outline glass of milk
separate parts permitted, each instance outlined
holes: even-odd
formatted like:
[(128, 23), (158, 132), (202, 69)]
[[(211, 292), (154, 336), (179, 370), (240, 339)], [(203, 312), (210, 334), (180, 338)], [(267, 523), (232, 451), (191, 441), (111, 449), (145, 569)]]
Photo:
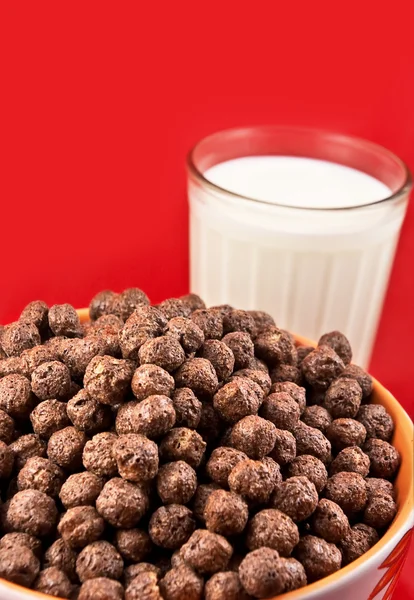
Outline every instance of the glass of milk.
[(209, 305), (228, 303), (239, 308), (263, 310), (271, 313), (280, 327), (316, 340), (323, 333), (336, 329), (343, 331), (348, 337), (354, 350), (354, 362), (367, 367), (370, 356), (399, 235), (406, 211), (411, 183), (410, 174), (405, 164), (388, 150), (365, 140), (317, 130), (271, 126), (260, 126), (219, 132), (204, 139), (195, 146), (188, 157), (188, 178), (190, 213), (190, 291), (200, 294)]

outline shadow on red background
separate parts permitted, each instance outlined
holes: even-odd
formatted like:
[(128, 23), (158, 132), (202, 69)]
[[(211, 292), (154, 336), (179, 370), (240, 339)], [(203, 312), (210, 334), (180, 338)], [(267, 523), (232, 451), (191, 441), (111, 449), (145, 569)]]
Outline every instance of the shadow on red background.
[[(247, 124), (284, 123), (323, 127), (362, 136), (389, 147), (414, 168), (414, 89), (409, 77), (414, 60), (409, 2), (395, 1), (382, 15), (376, 2), (333, 3), (326, 1), (319, 3), (256, 3), (244, 11), (237, 2), (115, 3), (109, 7), (103, 3), (3, 3), (0, 9), (1, 79), (2, 92), (0, 186), (2, 200), (0, 218), (1, 260), (0, 321), (12, 320), (29, 300), (40, 297), (51, 303), (67, 301), (82, 307), (99, 288), (108, 287), (118, 290), (133, 284), (143, 287), (154, 301), (186, 292), (188, 285), (187, 211), (184, 162), (187, 151), (201, 137), (218, 129)], [(410, 204), (372, 362), (372, 370), (413, 415), (411, 336), (414, 332), (414, 267), (414, 204)], [(408, 586), (400, 591), (401, 598), (411, 596)]]

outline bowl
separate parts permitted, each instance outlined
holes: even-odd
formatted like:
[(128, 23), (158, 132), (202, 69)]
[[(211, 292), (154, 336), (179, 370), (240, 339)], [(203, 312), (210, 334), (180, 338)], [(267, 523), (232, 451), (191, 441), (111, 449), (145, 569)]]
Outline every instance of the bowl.
[[(395, 422), (394, 436), (392, 442), (401, 455), (401, 465), (395, 483), (398, 511), (392, 523), (383, 537), (366, 553), (355, 561), (329, 576), (298, 590), (278, 596), (276, 600), (333, 600), (338, 598), (342, 600), (390, 600), (405, 561), (413, 531), (414, 521), (413, 458), (413, 425), (408, 415), (390, 392), (374, 379), (373, 402), (384, 406)], [(40, 593), (0, 579), (0, 600), (50, 600), (51, 596)], [(89, 321), (89, 309), (80, 309), (78, 313), (82, 322)], [(295, 336), (298, 345), (314, 345), (316, 344), (300, 336)]]

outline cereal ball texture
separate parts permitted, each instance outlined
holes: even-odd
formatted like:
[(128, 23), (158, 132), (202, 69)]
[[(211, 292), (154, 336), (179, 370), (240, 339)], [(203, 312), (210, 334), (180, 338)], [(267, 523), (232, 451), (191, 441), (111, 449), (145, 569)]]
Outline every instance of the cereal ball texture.
[(224, 570), (227, 566), (233, 552), (233, 548), (223, 536), (206, 530), (198, 529), (191, 536), (182, 548), (181, 553), (186, 563), (201, 574), (212, 574)]
[(274, 447), (270, 455), (280, 466), (284, 466), (292, 461), (296, 456), (296, 441), (292, 433), (286, 430), (276, 429), (276, 439)]
[(378, 542), (379, 538), (375, 529), (363, 523), (358, 523), (352, 527), (341, 541), (339, 545), (342, 552), (343, 567), (344, 566), (354, 561), (365, 553), (374, 545)]
[(92, 439), (87, 442), (83, 450), (82, 461), (85, 468), (96, 475), (102, 477), (114, 477), (117, 473), (117, 465), (114, 446), (118, 439), (116, 434), (109, 432), (104, 432), (95, 435)]
[(30, 549), (26, 547), (21, 547), (18, 552), (11, 552), (6, 548), (0, 548), (0, 578), (2, 578), (13, 583), (27, 587), (31, 587), (39, 572), (40, 566), (39, 561)]
[(98, 337), (91, 337), (93, 336), (80, 339), (72, 339), (67, 342), (61, 356), (62, 361), (69, 369), (71, 377), (77, 380), (82, 379), (85, 373), (87, 367), (90, 362), (95, 356), (104, 354), (104, 348)]
[(352, 472), (340, 472), (329, 478), (325, 489), (325, 494), (326, 498), (335, 502), (340, 506), (346, 515), (352, 515), (364, 509), (367, 502), (367, 494), (365, 480), (360, 474)]
[(298, 423), (300, 415), (300, 410), (298, 405), (288, 393), (284, 392), (279, 392), (277, 393), (272, 393), (264, 400), (260, 410), (260, 415), (264, 418), (270, 421), (279, 429), (293, 431)]
[(46, 551), (44, 557), (44, 567), (47, 568), (53, 566), (64, 572), (72, 582), (76, 580), (76, 575), (75, 568), (77, 555), (73, 549), (68, 545), (65, 542), (62, 538), (58, 538)]
[(225, 343), (218, 340), (206, 340), (202, 347), (200, 349), (198, 353), (199, 356), (210, 361), (216, 372), (219, 381), (224, 381), (232, 374), (235, 362), (234, 356), (232, 351)]
[(82, 585), (79, 591), (78, 600), (124, 600), (124, 587), (117, 581), (112, 579), (101, 577), (86, 580)]
[(270, 548), (262, 547), (247, 554), (240, 564), (239, 571), (240, 580), (245, 590), (251, 595), (257, 598), (269, 598), (282, 592), (284, 587), (284, 580), (282, 571), (279, 568), (280, 564), (278, 551)]
[(218, 382), (217, 375), (212, 364), (207, 360), (203, 358), (193, 358), (191, 359), (187, 359), (175, 373), (175, 382), (177, 387), (183, 387), (190, 388), (196, 396), (212, 396), (218, 388)]
[(289, 516), (276, 509), (266, 509), (259, 512), (253, 517), (249, 523), (246, 540), (246, 544), (249, 550), (255, 550), (261, 547), (267, 547), (278, 551), (281, 556), (289, 556), (299, 541), (299, 531), (297, 526)]
[(181, 388), (174, 391), (172, 398), (173, 406), (175, 410), (176, 418), (176, 425), (182, 427), (193, 428), (193, 429), (197, 428), (201, 418), (202, 404), (198, 399), (190, 388)]
[(161, 467), (158, 472), (156, 485), (158, 494), (164, 504), (187, 504), (193, 496), (197, 488), (197, 476), (195, 470), (189, 465), (183, 461), (176, 461), (165, 464)]
[(333, 331), (323, 335), (318, 342), (318, 346), (327, 346), (331, 347), (342, 360), (345, 365), (347, 365), (351, 362), (352, 358), (352, 351), (351, 346), (348, 340), (345, 335), (338, 331)]
[(14, 456), (13, 452), (4, 442), (0, 441), (0, 480), (9, 478), (12, 472), (14, 461)]
[(66, 574), (56, 567), (48, 567), (40, 572), (33, 586), (34, 590), (49, 595), (69, 599), (72, 592), (72, 585)]
[(296, 442), (296, 447), (297, 455), (308, 454), (312, 455), (321, 460), (324, 464), (328, 464), (331, 459), (331, 443), (320, 430), (310, 427), (303, 422), (299, 421), (293, 432)]
[(332, 416), (326, 409), (321, 406), (315, 405), (306, 407), (301, 418), (304, 423), (313, 428), (319, 429), (324, 434), (332, 421)]
[(191, 319), (178, 316), (169, 320), (165, 332), (165, 336), (170, 336), (178, 340), (184, 351), (188, 354), (195, 352), (201, 348), (205, 338), (202, 329)]
[(367, 477), (365, 480), (367, 488), (368, 500), (377, 496), (385, 495), (395, 499), (395, 494), (393, 486), (391, 482), (381, 478)]
[(289, 334), (275, 327), (274, 328), (265, 330), (257, 336), (254, 343), (255, 353), (257, 357), (263, 359), (267, 364), (276, 366), (280, 364), (295, 365), (297, 361), (297, 353), (294, 342)]
[(289, 477), (306, 476), (315, 486), (318, 493), (321, 493), (327, 483), (328, 475), (325, 465), (317, 458), (311, 455), (301, 455), (294, 458), (287, 468), (287, 474)]
[(125, 321), (130, 317), (137, 308), (148, 305), (149, 303), (149, 298), (140, 288), (128, 288), (113, 298), (111, 303), (110, 312)]
[(199, 522), (205, 523), (204, 515), (204, 511), (206, 503), (210, 494), (215, 490), (221, 489), (218, 485), (214, 483), (208, 484), (202, 484), (197, 487), (193, 500), (192, 505), (193, 514)]
[(158, 585), (158, 576), (153, 572), (143, 571), (131, 581), (126, 589), (125, 596), (125, 600), (163, 600)]
[(397, 505), (391, 496), (385, 495), (379, 495), (369, 500), (365, 508), (363, 517), (364, 523), (376, 529), (382, 529), (390, 524), (397, 512)]
[(204, 584), (203, 579), (194, 572), (191, 568), (184, 564), (168, 571), (158, 584), (162, 594), (162, 597), (166, 600), (201, 600), (203, 597), (203, 590)]
[(67, 415), (74, 426), (79, 430), (91, 435), (101, 432), (110, 427), (112, 419), (110, 407), (102, 404), (90, 397), (86, 390), (81, 389), (75, 396), (68, 401), (66, 408)]
[(54, 399), (50, 399), (39, 403), (33, 410), (30, 415), (30, 419), (34, 432), (42, 438), (49, 439), (53, 433), (70, 425), (70, 421), (67, 412), (67, 404)]
[(156, 365), (143, 365), (135, 370), (131, 384), (132, 391), (135, 397), (139, 400), (143, 400), (149, 396), (158, 395), (171, 396), (174, 390), (175, 384), (173, 377), (168, 372)]
[(231, 309), (223, 315), (223, 328), (224, 334), (235, 332), (239, 331), (248, 333), (253, 339), (256, 335), (257, 329), (255, 321), (252, 315), (247, 311), (235, 309)]
[(268, 374), (262, 370), (250, 368), (246, 368), (234, 372), (232, 380), (237, 377), (242, 378), (246, 378), (252, 381), (261, 387), (265, 397), (269, 394), (271, 386), (271, 382), (270, 378)]
[(225, 384), (214, 396), (213, 401), (214, 407), (222, 419), (231, 424), (235, 423), (244, 417), (257, 414), (260, 406), (263, 400), (263, 391), (256, 383), (249, 379), (235, 378), (232, 382)]
[(135, 485), (120, 478), (113, 478), (105, 484), (96, 502), (96, 508), (100, 515), (112, 526), (118, 528), (131, 528), (136, 526), (147, 511), (149, 506), (148, 496), (141, 486)]
[(378, 439), (369, 439), (363, 448), (370, 460), (370, 474), (375, 477), (388, 478), (392, 477), (398, 470), (400, 462), (400, 456), (397, 450), (392, 445), (385, 441)]
[(118, 471), (122, 478), (137, 483), (153, 479), (157, 475), (159, 462), (157, 445), (146, 437), (138, 434), (125, 434), (116, 439), (112, 447), (112, 456), (114, 457)]
[(340, 569), (342, 557), (339, 549), (334, 544), (330, 543), (323, 539), (312, 535), (306, 535), (300, 539), (295, 552), (296, 556), (303, 566), (306, 572), (307, 579), (309, 583), (318, 580), (331, 574)]
[(276, 427), (269, 421), (257, 416), (246, 416), (235, 424), (231, 432), (230, 438), (232, 446), (246, 454), (250, 458), (257, 459), (261, 459), (272, 451), (274, 447), (276, 439)]
[(44, 301), (36, 300), (38, 301), (33, 301), (26, 305), (20, 315), (19, 320), (20, 322), (24, 322), (33, 323), (38, 329), (42, 333), (46, 331), (48, 326), (48, 306)]
[(64, 479), (64, 474), (61, 468), (49, 460), (41, 457), (35, 457), (29, 458), (18, 474), (17, 481), (18, 490), (30, 489), (34, 489), (44, 493), (54, 498), (58, 496), (60, 490)]
[(139, 348), (149, 339), (162, 335), (167, 323), (167, 320), (162, 312), (156, 308), (151, 306), (140, 306), (135, 310), (127, 320), (123, 328), (119, 333), (119, 342), (123, 358), (137, 360)]
[(114, 292), (110, 290), (103, 290), (94, 296), (91, 301), (89, 307), (89, 316), (92, 321), (96, 321), (100, 316), (106, 315), (110, 313), (112, 303), (116, 296)]
[(31, 384), (33, 392), (40, 400), (55, 399), (63, 398), (68, 395), (70, 389), (71, 379), (69, 369), (63, 363), (56, 361), (43, 363), (33, 371), (31, 379)]
[(36, 557), (40, 560), (42, 556), (42, 545), (41, 541), (37, 538), (31, 535), (24, 533), (8, 533), (0, 539), (0, 549), (6, 549), (11, 552), (19, 552), (21, 547), (26, 547), (31, 550)]
[(152, 544), (149, 535), (144, 530), (138, 529), (120, 529), (115, 532), (114, 543), (118, 551), (125, 560), (137, 563), (142, 561), (152, 550)]
[(10, 444), (9, 449), (13, 452), (15, 467), (19, 470), (23, 468), (29, 458), (38, 456), (39, 457), (44, 457), (46, 452), (46, 445), (44, 441), (39, 438), (36, 434), (28, 434), (18, 437), (15, 441)]
[(10, 374), (0, 379), (0, 409), (13, 418), (23, 418), (27, 417), (34, 406), (34, 401), (29, 380), (21, 374)]
[(50, 459), (61, 467), (70, 471), (75, 471), (81, 468), (82, 462), (82, 454), (87, 439), (84, 433), (79, 431), (74, 427), (69, 426), (53, 433), (48, 442), (47, 449), (47, 454)]
[(53, 361), (58, 360), (58, 353), (54, 351), (52, 347), (50, 347), (43, 345), (39, 345), (27, 350), (22, 353), (21, 358), (25, 360), (29, 372), (31, 375), (37, 367), (45, 362), (49, 362)]
[(222, 447), (215, 448), (211, 454), (206, 466), (206, 472), (211, 479), (223, 488), (228, 488), (228, 478), (234, 466), (243, 460), (247, 459), (247, 457), (244, 453), (232, 448), (222, 446)]
[(339, 452), (338, 454), (332, 462), (329, 468), (331, 476), (337, 473), (344, 471), (359, 473), (364, 479), (368, 475), (370, 468), (370, 459), (359, 447), (355, 446), (353, 447), (348, 447)]
[(327, 499), (321, 499), (312, 516), (312, 531), (319, 537), (336, 544), (341, 541), (348, 532), (349, 528), (349, 522), (347, 517), (338, 504)]
[(185, 353), (179, 341), (173, 337), (167, 335), (148, 340), (141, 346), (138, 353), (141, 366), (142, 364), (154, 364), (164, 369), (169, 372), (175, 371), (185, 360)]
[(204, 593), (205, 600), (223, 600), (224, 598), (227, 600), (250, 600), (251, 598), (244, 589), (241, 583), (238, 573), (231, 571), (225, 571), (214, 574), (206, 583)]
[(53, 305), (49, 310), (48, 316), (49, 326), (55, 336), (78, 337), (81, 331), (81, 327), (79, 317), (75, 309), (69, 304), (63, 304), (59, 305)]
[(232, 352), (234, 357), (234, 369), (237, 370), (248, 368), (250, 368), (251, 362), (254, 357), (254, 344), (249, 334), (244, 332), (234, 332), (226, 334), (221, 341), (228, 346)]
[(7, 358), (1, 349), (1, 344), (0, 347), (0, 379), (8, 375), (14, 374), (18, 374), (30, 378), (30, 373), (27, 361), (24, 357), (9, 357)]
[(150, 563), (145, 562), (141, 562), (128, 566), (124, 571), (124, 578), (125, 586), (128, 586), (139, 574), (147, 572), (156, 574), (156, 580), (160, 579), (161, 573), (160, 568)]
[(267, 329), (271, 329), (276, 327), (275, 321), (271, 315), (264, 311), (251, 310), (247, 312), (252, 316), (254, 320), (256, 325), (257, 333), (259, 333)]
[(359, 384), (362, 390), (362, 394), (363, 400), (367, 398), (371, 395), (373, 387), (373, 381), (371, 376), (367, 373), (360, 367), (356, 365), (350, 364), (352, 365), (347, 365), (345, 369), (340, 373), (339, 377), (352, 378), (356, 380)]
[(289, 394), (295, 401), (298, 405), (300, 410), (300, 414), (302, 415), (305, 409), (306, 405), (306, 390), (302, 387), (291, 382), (277, 382), (272, 384), (270, 392), (273, 393), (283, 392)]
[(131, 432), (140, 434), (155, 439), (163, 436), (174, 427), (176, 420), (176, 414), (173, 403), (168, 396), (160, 395), (152, 395), (136, 405), (131, 410)]
[(10, 324), (4, 328), (1, 338), (1, 342), (2, 348), (8, 357), (18, 356), (25, 350), (29, 349), (41, 344), (41, 340), (39, 330), (33, 322), (19, 321)]
[(95, 356), (87, 366), (84, 378), (85, 389), (90, 396), (102, 404), (115, 405), (123, 401), (132, 379), (133, 373), (133, 362), (121, 359), (117, 359), (111, 356)]
[(255, 461), (247, 458), (238, 462), (231, 471), (228, 478), (228, 483), (231, 491), (241, 495), (246, 499), (254, 503), (264, 504), (268, 502), (271, 495), (276, 485), (281, 482), (282, 478), (279, 467), (271, 459), (267, 458), (261, 461)]
[(166, 506), (162, 506), (153, 513), (150, 520), (148, 529), (151, 540), (156, 545), (168, 549), (173, 550), (178, 548), (188, 540), (195, 528), (195, 520), (190, 510), (186, 506), (175, 504), (171, 504)]
[(223, 319), (219, 312), (212, 309), (197, 309), (191, 313), (190, 318), (202, 331), (205, 339), (221, 339), (223, 335)]
[(6, 444), (10, 444), (14, 437), (15, 433), (14, 421), (5, 411), (0, 409), (0, 440)]
[(364, 426), (356, 420), (347, 418), (340, 418), (334, 420), (327, 429), (326, 435), (335, 450), (338, 451), (350, 446), (362, 446), (366, 437), (366, 430)]
[(65, 513), (62, 516), (58, 526), (58, 530), (64, 541), (70, 548), (83, 548), (88, 544), (99, 539), (102, 535), (104, 530), (105, 524), (103, 519), (97, 512), (95, 508), (91, 506), (77, 506), (70, 509)]
[(362, 391), (357, 381), (351, 378), (340, 378), (332, 382), (325, 394), (324, 403), (325, 408), (329, 411), (333, 418), (352, 418), (356, 416), (360, 407), (362, 398)]
[(206, 450), (206, 444), (201, 437), (196, 431), (182, 427), (171, 429), (162, 440), (159, 449), (160, 458), (165, 462), (182, 460), (194, 468), (199, 466)]
[(321, 390), (327, 390), (332, 382), (341, 374), (345, 367), (342, 360), (330, 346), (325, 345), (321, 345), (306, 356), (302, 362), (302, 372), (307, 382), (312, 386)]
[(236, 535), (242, 532), (246, 526), (249, 514), (246, 502), (237, 494), (224, 490), (215, 490), (208, 497), (204, 511), (204, 514), (207, 530), (226, 536)]
[(291, 477), (285, 481), (277, 485), (271, 498), (271, 506), (283, 512), (296, 522), (302, 521), (308, 518), (314, 511), (318, 504), (318, 494), (314, 485), (306, 476)]
[(191, 293), (181, 296), (181, 300), (190, 308), (191, 312), (195, 311), (195, 310), (204, 308), (206, 307), (205, 303), (200, 296), (194, 293)]
[(394, 424), (390, 416), (382, 405), (369, 404), (361, 406), (357, 415), (356, 418), (365, 428), (367, 432), (367, 439), (376, 438), (389, 442), (392, 437), (394, 429)]
[(7, 510), (6, 517), (11, 526), (14, 531), (25, 533), (38, 537), (43, 537), (48, 535), (54, 530), (57, 519), (57, 510), (54, 500), (42, 492), (32, 489), (26, 489), (15, 494), (11, 499)]
[(158, 310), (160, 310), (168, 320), (169, 320), (175, 317), (188, 317), (192, 312), (188, 304), (179, 298), (171, 298), (164, 301), (157, 305)]
[(103, 480), (95, 474), (88, 471), (77, 473), (69, 476), (63, 484), (59, 493), (59, 497), (63, 505), (67, 509), (77, 506), (94, 506), (96, 500), (103, 488)]
[(281, 364), (271, 369), (270, 374), (271, 379), (272, 383), (281, 382), (291, 382), (299, 385), (302, 381), (302, 374), (300, 368), (295, 365)]
[(116, 580), (121, 578), (124, 566), (122, 558), (113, 545), (106, 541), (96, 541), (86, 546), (80, 553), (76, 562), (76, 571), (79, 578), (82, 583), (90, 579), (94, 579), (98, 577), (105, 577)]

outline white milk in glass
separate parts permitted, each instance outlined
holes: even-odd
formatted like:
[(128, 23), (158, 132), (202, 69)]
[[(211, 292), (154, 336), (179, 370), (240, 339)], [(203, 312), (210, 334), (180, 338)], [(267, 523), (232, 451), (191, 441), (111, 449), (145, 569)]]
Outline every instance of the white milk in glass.
[(200, 185), (189, 179), (191, 260), (191, 290), (201, 295), (209, 305), (228, 303), (240, 308), (264, 310), (272, 314), (280, 327), (313, 339), (318, 339), (322, 333), (335, 329), (343, 331), (349, 338), (354, 350), (354, 361), (365, 367), (369, 359), (405, 209), (403, 205), (390, 202), (370, 204), (392, 195), (390, 189), (378, 180), (360, 171), (334, 163), (315, 159), (285, 156), (251, 156), (227, 161), (212, 167), (203, 176), (216, 186)]

